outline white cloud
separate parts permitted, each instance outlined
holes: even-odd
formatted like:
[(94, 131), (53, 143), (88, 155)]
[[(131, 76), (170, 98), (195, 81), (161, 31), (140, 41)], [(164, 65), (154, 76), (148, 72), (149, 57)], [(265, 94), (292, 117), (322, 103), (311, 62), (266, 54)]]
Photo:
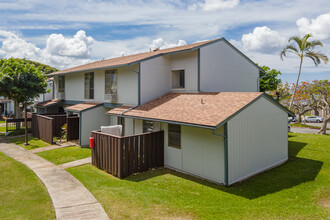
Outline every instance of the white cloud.
[(282, 36), (276, 31), (272, 30), (266, 26), (262, 26), (264, 27), (256, 27), (252, 33), (242, 35), (242, 41), (243, 47), (247, 50), (249, 50), (262, 51), (266, 53), (270, 53), (275, 51), (282, 47), (286, 44), (286, 38)]
[(80, 30), (75, 34), (73, 38), (66, 38), (61, 34), (51, 34), (47, 40), (47, 45), (45, 50), (51, 54), (53, 55), (62, 56), (81, 58), (90, 58), (91, 46), (93, 43), (93, 38), (89, 36), (90, 37), (87, 37), (85, 31)]
[(296, 23), (300, 33), (305, 34), (312, 33), (314, 37), (320, 40), (328, 39), (330, 36), (330, 11), (329, 13), (320, 15), (315, 19), (309, 20), (305, 17), (303, 17), (297, 20)]
[(187, 8), (190, 10), (195, 10), (199, 8), (200, 8), (205, 11), (213, 11), (226, 9), (230, 9), (234, 8), (239, 4), (240, 0), (204, 0), (204, 2), (191, 5)]
[(85, 32), (81, 30), (76, 33), (72, 38), (67, 38), (60, 34), (53, 34), (49, 36), (46, 43), (46, 47), (42, 49), (33, 44), (28, 42), (16, 34), (12, 32), (4, 31), (0, 31), (0, 41), (2, 41), (2, 46), (0, 54), (4, 55), (6, 57), (26, 58), (50, 65), (58, 68), (63, 69), (82, 64), (89, 62), (90, 60), (91, 47), (93, 43), (93, 37), (87, 37)]
[(171, 43), (165, 42), (163, 38), (161, 37), (158, 38), (151, 41), (153, 42), (149, 45), (150, 50), (151, 49), (152, 50), (157, 48), (162, 49), (174, 47), (178, 46), (182, 46), (187, 44), (187, 42), (183, 40), (179, 40), (177, 44), (173, 43)]

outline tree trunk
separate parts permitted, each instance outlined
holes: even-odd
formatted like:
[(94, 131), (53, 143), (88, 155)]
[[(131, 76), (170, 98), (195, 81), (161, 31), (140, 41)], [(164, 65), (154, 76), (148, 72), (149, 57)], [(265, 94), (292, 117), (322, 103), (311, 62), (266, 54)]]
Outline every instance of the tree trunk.
[(297, 122), (300, 123), (302, 122), (301, 117), (302, 115), (300, 113), (296, 113), (298, 114), (298, 118)]
[(28, 140), (28, 131), (27, 116), (27, 104), (25, 101), (24, 106), (24, 114), (25, 130), (25, 146), (29, 145)]
[(327, 125), (330, 120), (330, 115), (326, 115), (328, 116), (324, 117), (324, 120), (321, 126), (321, 128), (318, 132), (318, 134), (320, 134), (325, 135), (327, 131)]
[(22, 118), (21, 115), (22, 111), (21, 113), (21, 107), (20, 109), (19, 104), (15, 99), (14, 102), (14, 109), (15, 107), (14, 112), (14, 118)]
[(301, 57), (300, 65), (299, 70), (299, 71), (296, 84), (294, 88), (294, 89), (290, 103), (289, 108), (289, 110), (292, 110), (292, 106), (294, 101), (294, 98), (298, 85), (301, 73), (302, 64), (303, 60), (303, 57)]

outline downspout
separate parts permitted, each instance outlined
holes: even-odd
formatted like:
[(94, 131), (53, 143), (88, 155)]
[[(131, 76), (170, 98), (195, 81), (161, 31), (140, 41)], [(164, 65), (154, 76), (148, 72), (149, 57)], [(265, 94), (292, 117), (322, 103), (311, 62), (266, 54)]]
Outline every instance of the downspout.
[(137, 73), (138, 77), (138, 106), (139, 106), (141, 102), (140, 101), (141, 91), (140, 93), (141, 76), (140, 71), (141, 73), (141, 63), (139, 63), (139, 71), (135, 71), (135, 70), (129, 68), (129, 65), (126, 66), (127, 70)]
[(257, 79), (257, 88), (258, 86), (257, 91), (260, 92), (260, 79), (265, 77), (267, 75), (265, 74), (264, 76), (260, 76), (259, 74), (259, 77)]
[(224, 126), (224, 134), (220, 134), (215, 132), (217, 128), (215, 128), (212, 132), (213, 135), (219, 136), (224, 138), (224, 181), (226, 186), (229, 186), (228, 171), (228, 139), (228, 134), (227, 123), (225, 123)]

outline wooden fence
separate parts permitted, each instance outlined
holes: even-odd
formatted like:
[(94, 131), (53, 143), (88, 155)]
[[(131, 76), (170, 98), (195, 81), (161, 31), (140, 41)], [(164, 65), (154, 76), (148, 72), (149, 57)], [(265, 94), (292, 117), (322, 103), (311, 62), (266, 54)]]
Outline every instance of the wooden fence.
[(76, 140), (80, 139), (79, 138), (79, 117), (77, 116), (70, 116), (66, 119), (67, 121), (67, 141)]
[(32, 114), (32, 132), (33, 136), (43, 140), (51, 144), (53, 144), (53, 137), (60, 134), (61, 128), (66, 122), (66, 115), (57, 115), (59, 114), (53, 115), (46, 115)]
[[(5, 119), (6, 123), (6, 132), (13, 131), (21, 129), (25, 129), (25, 125), (24, 118), (19, 119), (7, 118)], [(27, 118), (27, 127), (30, 128), (31, 128), (31, 120), (32, 122), (31, 118)]]
[(120, 178), (126, 177), (133, 173), (145, 171), (151, 168), (163, 166), (164, 162), (164, 132), (162, 131), (154, 132), (122, 137), (102, 133), (98, 131), (93, 131), (91, 135), (95, 141), (95, 146), (92, 150), (92, 164), (100, 169), (104, 170), (109, 173)]

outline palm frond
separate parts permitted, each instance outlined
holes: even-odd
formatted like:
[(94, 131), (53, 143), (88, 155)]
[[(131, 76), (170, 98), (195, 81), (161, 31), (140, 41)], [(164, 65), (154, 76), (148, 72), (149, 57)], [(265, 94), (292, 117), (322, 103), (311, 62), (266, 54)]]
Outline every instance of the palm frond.
[(281, 51), (280, 56), (283, 61), (283, 56), (285, 57), (287, 52), (292, 53), (299, 56), (299, 52), (297, 48), (293, 45), (288, 45)]
[(310, 58), (312, 57), (317, 60), (318, 60), (318, 63), (317, 64), (314, 62), (316, 66), (321, 63), (321, 59), (326, 65), (328, 61), (328, 57), (324, 54), (320, 52), (319, 52), (310, 51), (306, 53), (305, 56)]
[(301, 50), (302, 46), (302, 41), (299, 36), (293, 36), (289, 38), (288, 42), (291, 43), (291, 41), (293, 41), (298, 45)]

